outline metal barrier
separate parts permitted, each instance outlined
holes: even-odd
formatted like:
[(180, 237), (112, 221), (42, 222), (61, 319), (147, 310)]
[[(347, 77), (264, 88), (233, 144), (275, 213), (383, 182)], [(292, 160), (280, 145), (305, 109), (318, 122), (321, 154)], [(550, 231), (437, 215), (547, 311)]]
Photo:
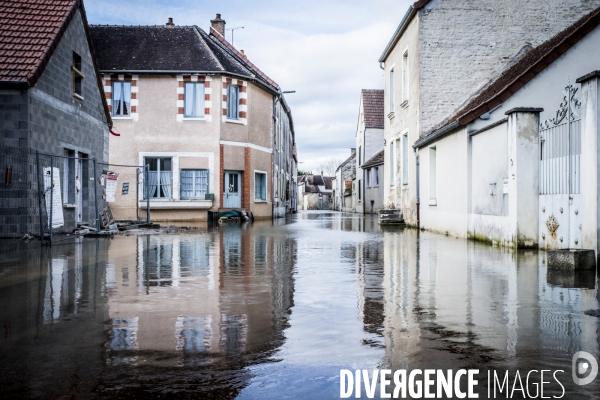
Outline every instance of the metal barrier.
[[(0, 253), (36, 246), (31, 239), (37, 236), (40, 240), (34, 242), (50, 245), (55, 242), (70, 239), (78, 236), (72, 234), (80, 225), (96, 231), (107, 228), (107, 222), (112, 220), (109, 204), (114, 206), (118, 213), (116, 220), (140, 221), (139, 203), (142, 198), (146, 200), (143, 216), (146, 223), (150, 223), (150, 209), (148, 196), (141, 195), (143, 191), (147, 190), (148, 166), (118, 165), (97, 162), (95, 158), (89, 158), (84, 154), (66, 150), (64, 155), (60, 155), (9, 147), (0, 145), (0, 165), (3, 169), (3, 178), (0, 182)], [(131, 189), (132, 196), (127, 197)]]

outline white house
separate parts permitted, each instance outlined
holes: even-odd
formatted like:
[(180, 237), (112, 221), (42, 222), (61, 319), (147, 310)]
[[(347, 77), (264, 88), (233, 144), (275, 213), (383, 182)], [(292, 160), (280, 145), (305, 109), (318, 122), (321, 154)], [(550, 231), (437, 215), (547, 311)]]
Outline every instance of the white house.
[(597, 50), (600, 42), (600, 7), (528, 52), (474, 95), (469, 102), (451, 114), (440, 128), (431, 131), (416, 142), (413, 146), (418, 153), (419, 167), (418, 183), (421, 202), (421, 227), (443, 233), (483, 240), (516, 247), (565, 248), (598, 249), (598, 221), (600, 206), (598, 199), (598, 153), (600, 82), (600, 54)]

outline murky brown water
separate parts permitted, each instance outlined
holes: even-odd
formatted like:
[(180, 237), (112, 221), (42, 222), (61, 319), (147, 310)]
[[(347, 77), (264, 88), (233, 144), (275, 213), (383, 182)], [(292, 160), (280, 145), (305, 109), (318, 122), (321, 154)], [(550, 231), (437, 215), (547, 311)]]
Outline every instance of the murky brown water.
[[(595, 397), (600, 391), (599, 378), (587, 386), (576, 386), (571, 379), (572, 354), (583, 349), (599, 359), (599, 318), (583, 312), (600, 308), (595, 274), (568, 276), (547, 273), (543, 252), (516, 252), (414, 230), (380, 229), (374, 218), (348, 214), (317, 212), (300, 214), (285, 223), (258, 223), (247, 227), (229, 226), (177, 234), (88, 239), (21, 254), (3, 255), (0, 264), (0, 321), (4, 326), (0, 342), (0, 398), (175, 398), (340, 398), (340, 369), (480, 369), (482, 389), (487, 383), (483, 372), (489, 369), (503, 371), (560, 370), (566, 398)], [(560, 386), (548, 384), (544, 396), (561, 395)]]

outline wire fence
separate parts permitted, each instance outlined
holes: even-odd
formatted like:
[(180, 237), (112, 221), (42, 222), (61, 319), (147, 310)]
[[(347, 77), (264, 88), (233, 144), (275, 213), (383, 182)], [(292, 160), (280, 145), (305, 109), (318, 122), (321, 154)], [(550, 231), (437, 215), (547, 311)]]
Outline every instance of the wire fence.
[[(84, 154), (68, 150), (63, 155), (51, 154), (4, 146), (0, 145), (0, 165), (3, 169), (3, 178), (0, 184), (0, 253), (68, 240), (78, 236), (72, 233), (80, 228), (98, 232), (120, 220), (150, 222), (149, 205), (140, 210), (140, 205), (147, 196), (143, 196), (145, 178), (147, 179), (147, 170), (140, 166), (100, 163)], [(117, 216), (113, 216), (111, 208), (115, 210)]]

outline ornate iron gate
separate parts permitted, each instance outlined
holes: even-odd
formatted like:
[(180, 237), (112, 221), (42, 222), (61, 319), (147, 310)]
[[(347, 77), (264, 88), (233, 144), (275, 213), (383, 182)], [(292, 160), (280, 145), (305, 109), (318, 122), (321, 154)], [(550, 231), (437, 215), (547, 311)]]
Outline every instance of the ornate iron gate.
[(581, 107), (581, 103), (576, 96), (578, 89), (569, 84), (565, 89), (563, 100), (555, 117), (544, 121), (540, 125), (539, 139), (540, 143), (540, 169), (539, 186), (540, 190), (539, 207), (539, 238), (540, 248), (553, 249), (581, 248), (581, 192), (580, 188), (581, 174), (581, 121), (578, 111)]

